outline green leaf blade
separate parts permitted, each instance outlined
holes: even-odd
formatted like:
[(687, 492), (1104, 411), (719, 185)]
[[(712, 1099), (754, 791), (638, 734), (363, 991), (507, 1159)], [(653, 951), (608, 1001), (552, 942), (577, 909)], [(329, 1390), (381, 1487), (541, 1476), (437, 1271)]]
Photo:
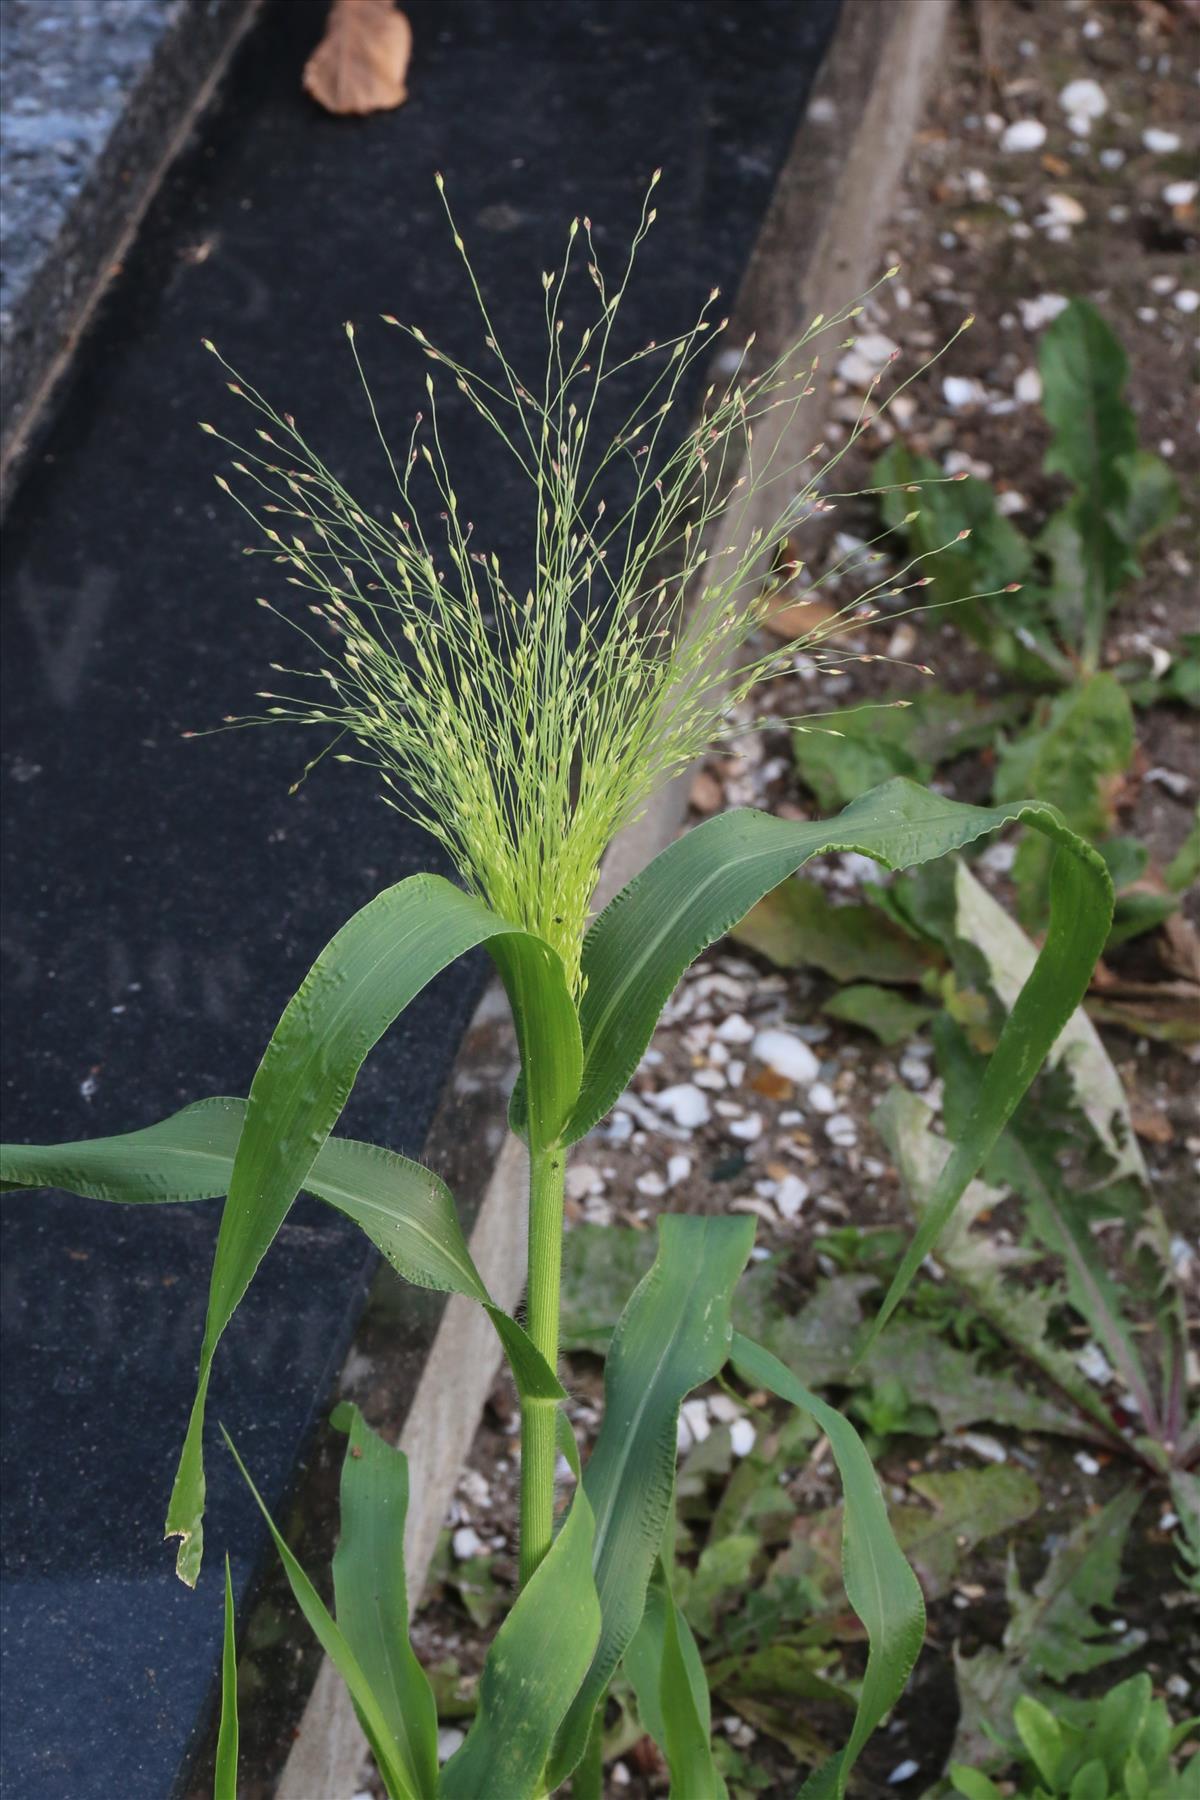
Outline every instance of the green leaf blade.
[[(520, 1325), (493, 1303), (471, 1257), (449, 1189), (432, 1171), (383, 1147), (331, 1135), (322, 1146), (303, 1183), (305, 1189), (354, 1220), (394, 1269), (414, 1284), (475, 1299), (486, 1308), (499, 1335), (521, 1397), (561, 1400), (563, 1387)], [(216, 1097), (196, 1103), (146, 1129), (116, 1136), (55, 1146), (0, 1145), (0, 1184), (8, 1191), (51, 1186), (120, 1204), (173, 1204), (213, 1199), (228, 1192), (247, 1105), (240, 1098)]]
[[(180, 1538), (176, 1573), (193, 1586), (201, 1569), (205, 1486), (202, 1441), (207, 1390), (217, 1343), (334, 1126), (365, 1057), (410, 1001), (434, 976), (468, 950), (500, 936), (511, 937), (500, 970), (519, 997), (524, 1046), (539, 1062), (556, 1059), (571, 1036), (574, 1013), (561, 964), (550, 948), (497, 917), (488, 907), (436, 875), (411, 876), (375, 898), (336, 933), (285, 1010), (254, 1077), (233, 1168), (213, 1266), (196, 1394), (168, 1511), (165, 1535)], [(570, 1067), (552, 1091), (560, 1104), (572, 1086)]]
[(237, 1784), (239, 1741), (236, 1632), (230, 1563), (226, 1554), (224, 1572), (225, 1584), (221, 1706), (215, 1762), (213, 1800), (237, 1800)]
[(806, 1800), (820, 1800), (827, 1794), (842, 1800), (848, 1775), (864, 1743), (901, 1694), (923, 1642), (925, 1613), (920, 1587), (894, 1536), (878, 1479), (859, 1437), (847, 1420), (804, 1386), (776, 1357), (737, 1333), (731, 1350), (734, 1366), (745, 1379), (810, 1412), (827, 1436), (842, 1479), (845, 1501), (842, 1574), (849, 1601), (868, 1632), (868, 1662), (852, 1732), (845, 1749), (811, 1776), (801, 1791)]
[[(585, 1061), (580, 1096), (564, 1135), (571, 1142), (584, 1135), (615, 1103), (650, 1040), (658, 1015), (684, 970), (701, 951), (736, 925), (757, 901), (813, 856), (833, 851), (857, 851), (892, 869), (907, 868), (946, 855), (1011, 822), (1020, 821), (1049, 837), (1081, 871), (1079, 882), (1063, 902), (1079, 909), (1089, 943), (1096, 936), (1089, 923), (1104, 913), (1103, 942), (1111, 915), (1111, 883), (1098, 855), (1065, 828), (1053, 809), (1028, 800), (982, 809), (946, 799), (898, 778), (862, 797), (833, 820), (797, 824), (745, 809), (725, 813), (694, 828), (663, 852), (611, 902), (589, 930), (582, 961), (587, 985), (580, 1011)], [(1063, 990), (1074, 993), (1067, 1017), (1084, 990), (1073, 958)], [(1066, 948), (1056, 943), (1054, 959)]]
[(695, 1640), (673, 1597), (665, 1570), (659, 1561), (650, 1582), (643, 1619), (624, 1656), (624, 1667), (634, 1686), (641, 1722), (666, 1755), (671, 1780), (670, 1800), (726, 1800), (727, 1788), (713, 1760), (711, 1744), (711, 1714), (708, 1684)]
[(563, 1528), (497, 1633), (482, 1673), (477, 1715), (463, 1745), (443, 1768), (439, 1793), (443, 1800), (530, 1800), (538, 1786), (556, 1733), (589, 1666), (600, 1629), (600, 1609), (592, 1573), (593, 1513), (583, 1485), (578, 1487)]
[(341, 1476), (339, 1542), (332, 1562), (337, 1621), (387, 1722), (414, 1792), (423, 1800), (435, 1800), (438, 1773), (436, 1705), (429, 1681), (411, 1648), (404, 1555), (404, 1531), (408, 1505), (408, 1469), (406, 1456), (368, 1428), (357, 1407), (349, 1406), (336, 1412), (333, 1423), (348, 1425), (348, 1443)]
[(200, 1101), (150, 1126), (111, 1137), (47, 1146), (7, 1144), (0, 1146), (0, 1187), (10, 1192), (47, 1186), (119, 1204), (177, 1203), (217, 1198), (227, 1192), (233, 1158), (244, 1119), (244, 1100), (218, 1097)]
[(688, 1392), (717, 1373), (727, 1358), (732, 1331), (730, 1312), (733, 1288), (753, 1245), (753, 1221), (743, 1218), (696, 1218), (665, 1216), (659, 1220), (659, 1253), (619, 1320), (606, 1365), (604, 1422), (583, 1479), (596, 1519), (594, 1569), (604, 1624), (591, 1666), (566, 1719), (550, 1767), (551, 1783), (564, 1781), (583, 1754), (596, 1708), (643, 1615), (647, 1590), (663, 1538), (674, 1492), (677, 1410)]
[(413, 1787), (386, 1717), (345, 1634), (331, 1616), (310, 1580), (278, 1529), (230, 1439), (224, 1434), (226, 1443), (263, 1516), (282, 1561), (291, 1589), (305, 1618), (321, 1646), (345, 1681), (391, 1800), (424, 1800), (420, 1793)]

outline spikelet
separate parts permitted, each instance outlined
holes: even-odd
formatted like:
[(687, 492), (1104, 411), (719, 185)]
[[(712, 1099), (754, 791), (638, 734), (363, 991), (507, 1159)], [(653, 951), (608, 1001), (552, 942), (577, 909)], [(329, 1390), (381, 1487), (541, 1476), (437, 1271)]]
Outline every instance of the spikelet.
[[(394, 451), (377, 412), (352, 325), (345, 334), (399, 498), (381, 517), (354, 500), (297, 429), (225, 363), (233, 392), (257, 414), (254, 450), (202, 426), (236, 452), (239, 483), (218, 479), (262, 533), (263, 553), (289, 566), (288, 582), (311, 595), (302, 616), (279, 610), (315, 649), (315, 670), (292, 672), (312, 686), (302, 698), (275, 701), (259, 719), (318, 725), (330, 733), (322, 756), (354, 737), (382, 779), (384, 800), (431, 831), (471, 891), (557, 948), (578, 994), (581, 943), (604, 849), (656, 788), (735, 728), (730, 720), (759, 683), (793, 665), (797, 651), (827, 660), (822, 641), (864, 616), (856, 602), (800, 641), (763, 650), (756, 636), (799, 561), (779, 567), (779, 552), (809, 515), (826, 508), (821, 483), (845, 450), (782, 467), (754, 444), (754, 427), (769, 418), (777, 446), (814, 383), (813, 337), (845, 325), (860, 306), (817, 319), (782, 357), (755, 369), (747, 345), (723, 353), (691, 429), (669, 430), (696, 359), (708, 359), (729, 321), (711, 316), (720, 294), (714, 288), (689, 331), (618, 358), (611, 341), (639, 249), (655, 218), (648, 193), (623, 271), (615, 286), (602, 270), (588, 218), (572, 223), (562, 267), (542, 276), (548, 349), (539, 381), (522, 381), (504, 355), (461, 235), (450, 216), (451, 232), (484, 321), (488, 372), (474, 371), (389, 314), (431, 361), (426, 403)], [(497, 556), (476, 550), (444, 456), (434, 367), (466, 398), (529, 480), (536, 580), (518, 599)], [(602, 383), (645, 372), (641, 397), (611, 439), (596, 443), (591, 421)], [(563, 339), (562, 292), (576, 272), (594, 289), (600, 308), (572, 351)], [(633, 471), (619, 502), (597, 490), (622, 465)], [(754, 525), (769, 491), (774, 522)]]

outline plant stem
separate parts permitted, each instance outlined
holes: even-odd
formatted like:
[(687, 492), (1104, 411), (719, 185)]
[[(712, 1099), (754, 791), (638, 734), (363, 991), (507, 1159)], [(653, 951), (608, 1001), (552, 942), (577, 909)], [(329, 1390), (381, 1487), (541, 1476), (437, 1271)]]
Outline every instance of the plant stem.
[[(565, 1166), (564, 1150), (558, 1144), (531, 1152), (527, 1300), (527, 1327), (530, 1337), (552, 1370), (557, 1369), (559, 1326)], [(557, 1402), (529, 1398), (522, 1406), (520, 1513), (520, 1578), (522, 1586), (528, 1581), (552, 1545)]]

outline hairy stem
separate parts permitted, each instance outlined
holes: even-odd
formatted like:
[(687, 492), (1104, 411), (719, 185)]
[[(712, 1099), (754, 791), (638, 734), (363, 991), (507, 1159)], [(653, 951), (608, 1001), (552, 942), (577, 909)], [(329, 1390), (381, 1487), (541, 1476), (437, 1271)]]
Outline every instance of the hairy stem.
[[(527, 1328), (531, 1339), (553, 1370), (557, 1368), (559, 1328), (565, 1162), (561, 1145), (531, 1152), (527, 1305)], [(520, 1514), (520, 1580), (525, 1585), (550, 1548), (552, 1540), (556, 1454), (556, 1402), (530, 1398), (522, 1408)]]

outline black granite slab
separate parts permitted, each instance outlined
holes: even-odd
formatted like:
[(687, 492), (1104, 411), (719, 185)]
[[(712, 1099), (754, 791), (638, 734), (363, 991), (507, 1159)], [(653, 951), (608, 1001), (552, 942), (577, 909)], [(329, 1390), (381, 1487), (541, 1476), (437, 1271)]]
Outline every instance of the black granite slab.
[[(192, 149), (173, 169), (81, 353), (68, 398), (11, 507), (4, 578), (4, 1133), (37, 1142), (130, 1129), (210, 1092), (244, 1092), (277, 1015), (336, 926), (383, 886), (438, 860), (428, 843), (379, 803), (364, 772), (331, 765), (290, 799), (286, 789), (315, 745), (285, 730), (180, 741), (180, 732), (248, 707), (283, 629), (251, 602), (263, 569), (242, 559), (238, 516), (212, 488), (212, 446), (194, 422), (229, 407), (199, 340), (206, 335), (302, 420), (330, 462), (370, 497), (383, 491), (339, 325), (356, 318), (384, 416), (406, 417), (425, 374), (372, 315), (396, 310), (467, 346), (478, 340), (431, 177), (441, 167), (518, 360), (536, 353), (541, 268), (557, 255), (570, 215), (586, 209), (612, 251), (628, 237), (651, 169), (661, 163), (660, 220), (631, 309), (637, 336), (664, 336), (687, 321), (713, 280), (735, 287), (836, 11), (836, 0), (687, 0), (650, 7), (624, 0), (463, 0), (409, 5), (416, 43), (407, 108), (362, 122), (326, 119), (301, 94), (298, 73), (321, 27), (321, 5), (277, 0), (245, 41)], [(210, 1702), (219, 1638), (219, 1554), (229, 1545), (242, 1598), (264, 1544), (224, 1452), (210, 1441), (209, 1564), (196, 1595), (177, 1585), (159, 1530), (191, 1392), (217, 1207), (124, 1210), (39, 1194), (3, 1203), (4, 1555), (2, 1785), (25, 1800), (164, 1800), (185, 1767)], [(275, 1507), (344, 1352), (371, 1265), (353, 1228), (302, 1201), (268, 1257), (219, 1354), (209, 1418), (226, 1420)], [(475, 959), (433, 983), (368, 1062), (344, 1117), (344, 1129), (416, 1153), (482, 978)], [(483, 443), (453, 428), (457, 483), (487, 539), (521, 554), (520, 493)]]
[(0, 10), (0, 240), (0, 444), (4, 457), (21, 432), (24, 416), (129, 221), (153, 184), (155, 169), (245, 11), (250, 0), (4, 0)]

